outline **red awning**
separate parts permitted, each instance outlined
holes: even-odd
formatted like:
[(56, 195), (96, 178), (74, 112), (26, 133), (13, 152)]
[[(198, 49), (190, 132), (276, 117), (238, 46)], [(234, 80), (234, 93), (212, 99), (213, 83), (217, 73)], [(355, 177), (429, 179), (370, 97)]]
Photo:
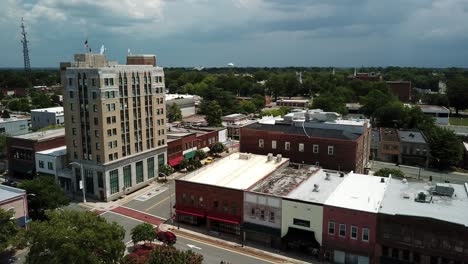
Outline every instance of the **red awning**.
[(197, 213), (185, 211), (176, 209), (176, 211), (175, 209), (176, 213), (183, 214), (192, 215), (198, 217), (204, 218), (204, 215)]
[(169, 165), (172, 166), (176, 166), (181, 163), (181, 162), (184, 158), (183, 156), (179, 156), (179, 157), (174, 158), (168, 161)]
[(216, 217), (208, 216), (207, 218), (211, 220), (213, 220), (227, 223), (232, 224), (239, 225), (239, 222), (238, 221), (234, 221), (226, 219), (224, 219)]

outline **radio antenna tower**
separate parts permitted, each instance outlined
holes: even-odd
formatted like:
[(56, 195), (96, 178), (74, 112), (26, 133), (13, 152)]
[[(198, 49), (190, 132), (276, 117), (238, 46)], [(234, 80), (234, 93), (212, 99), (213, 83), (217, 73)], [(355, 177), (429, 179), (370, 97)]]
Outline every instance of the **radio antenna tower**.
[(24, 69), (27, 73), (28, 72), (31, 70), (30, 63), (28, 46), (28, 42), (27, 38), (24, 24), (24, 20), (23, 17), (21, 21), (21, 25), (22, 33), (21, 31), (22, 38), (21, 43), (22, 41), (23, 49), (24, 65)]

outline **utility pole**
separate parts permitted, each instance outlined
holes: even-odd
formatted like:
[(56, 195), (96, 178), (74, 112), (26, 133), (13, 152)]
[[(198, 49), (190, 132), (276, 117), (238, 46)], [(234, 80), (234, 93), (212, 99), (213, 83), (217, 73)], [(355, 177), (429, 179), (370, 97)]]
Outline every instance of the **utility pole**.
[(28, 44), (27, 35), (24, 24), (24, 20), (22, 17), (21, 24), (22, 33), (21, 31), (22, 38), (21, 43), (22, 41), (23, 48), (24, 66), (24, 70), (28, 73), (29, 73), (31, 69), (30, 62)]

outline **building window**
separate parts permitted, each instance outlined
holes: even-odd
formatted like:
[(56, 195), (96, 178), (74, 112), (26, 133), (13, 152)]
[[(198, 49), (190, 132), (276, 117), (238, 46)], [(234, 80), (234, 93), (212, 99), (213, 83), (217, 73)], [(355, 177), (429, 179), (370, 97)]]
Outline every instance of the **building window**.
[(334, 155), (334, 147), (332, 146), (328, 146), (328, 155)]
[(351, 226), (351, 239), (352, 239), (356, 240), (357, 238), (358, 232), (358, 228), (355, 226)]
[(68, 85), (71, 86), (73, 85), (73, 79), (72, 78), (68, 78)]
[(318, 144), (314, 144), (313, 147), (313, 153), (319, 153), (319, 145)]
[(368, 228), (362, 228), (362, 241), (368, 242), (369, 240), (369, 232), (370, 232)]
[(154, 157), (150, 157), (152, 158), (148, 158), (147, 161), (148, 178), (153, 178), (155, 176), (154, 165)]
[(290, 150), (290, 142), (285, 142), (285, 150)]
[(264, 146), (264, 140), (263, 139), (259, 139), (258, 144), (259, 144), (259, 148), (263, 148)]
[(109, 175), (110, 181), (110, 191), (111, 195), (117, 193), (119, 191), (118, 174), (118, 169), (117, 169), (110, 171)]
[(255, 208), (251, 208), (251, 216), (255, 216)]
[(203, 207), (204, 206), (203, 201), (203, 196), (200, 196), (199, 199), (199, 207)]
[(39, 168), (44, 168), (44, 161), (39, 160)]
[(128, 165), (123, 168), (124, 180), (124, 187), (127, 188), (131, 187), (132, 185), (131, 165)]
[[(97, 99), (97, 93), (98, 92), (94, 91), (92, 93), (92, 99)], [(94, 82), (94, 79), (93, 80)]]
[(214, 207), (216, 211), (219, 206), (219, 202), (216, 200), (214, 200), (213, 203), (213, 209)]
[(73, 103), (70, 103), (70, 110), (73, 111), (74, 111), (74, 108)]
[(143, 163), (144, 162), (140, 161), (136, 163), (136, 182), (139, 183), (143, 182), (144, 179), (143, 174)]
[(98, 118), (96, 116), (94, 119), (94, 124), (97, 125), (99, 124)]
[(96, 160), (97, 162), (101, 162), (101, 156), (100, 155), (96, 155)]
[(95, 145), (96, 149), (96, 150), (100, 150), (101, 146), (100, 148), (100, 143), (98, 142), (95, 143), (96, 147)]
[(333, 235), (335, 234), (335, 223), (333, 222), (329, 222), (328, 225), (328, 234)]
[(306, 220), (293, 218), (293, 224), (298, 226), (309, 227), (310, 227), (310, 221)]
[(74, 92), (73, 91), (69, 91), (69, 96), (72, 100), (74, 97)]
[(48, 168), (49, 170), (53, 170), (54, 168), (54, 166), (52, 162), (48, 162)]
[(341, 237), (345, 237), (346, 235), (346, 225), (344, 224), (340, 224), (339, 227), (339, 236)]
[(182, 204), (185, 204), (186, 200), (186, 195), (184, 192), (182, 195)]
[(103, 173), (101, 172), (97, 172), (98, 187), (100, 188), (104, 188), (104, 186)]
[(264, 210), (260, 210), (260, 219), (263, 220), (264, 220), (265, 216), (265, 214)]
[(275, 220), (275, 213), (274, 212), (270, 212), (270, 221), (274, 222)]
[(277, 147), (277, 143), (274, 139), (271, 143), (271, 145), (272, 149), (276, 149)]
[(304, 144), (303, 143), (299, 143), (299, 152), (304, 152)]
[(158, 162), (159, 168), (160, 166), (165, 164), (165, 158), (164, 154), (160, 154), (159, 156), (158, 154)]

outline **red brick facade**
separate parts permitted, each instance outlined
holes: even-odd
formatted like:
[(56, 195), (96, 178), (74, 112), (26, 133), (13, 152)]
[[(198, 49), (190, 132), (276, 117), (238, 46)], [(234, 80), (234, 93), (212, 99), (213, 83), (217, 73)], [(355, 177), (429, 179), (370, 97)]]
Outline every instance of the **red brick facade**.
[(31, 177), (36, 174), (35, 163), (35, 153), (39, 151), (60, 147), (65, 145), (65, 136), (64, 136), (38, 141), (11, 137), (7, 138), (8, 161), (9, 171), (9, 175), (16, 177)]
[(208, 227), (211, 227), (212, 222), (211, 218), (226, 220), (228, 222), (234, 222), (242, 224), (243, 206), (243, 191), (239, 190), (203, 184), (189, 182), (181, 180), (176, 180), (175, 184), (176, 196), (176, 212), (183, 212), (197, 214), (206, 220)]
[(401, 101), (404, 102), (410, 102), (411, 100), (412, 86), (410, 81), (388, 81), (387, 84), (389, 91)]
[[(314, 164), (318, 164), (322, 167), (328, 169), (348, 171), (353, 171), (359, 173), (365, 173), (365, 167), (368, 161), (370, 146), (371, 130), (367, 129), (356, 141), (352, 140), (321, 138), (308, 137), (304, 135), (287, 134), (277, 131), (271, 131), (257, 130), (246, 127), (241, 127), (240, 152), (244, 152), (265, 155), (272, 153), (275, 155), (280, 154), (284, 157), (290, 158), (291, 162), (297, 163)], [(299, 144), (304, 144), (303, 152), (299, 150)], [(333, 154), (329, 154), (329, 147), (333, 147)], [(272, 148), (273, 141), (276, 141), (276, 149)], [(285, 149), (288, 141), (290, 145), (289, 150)], [(263, 140), (263, 147), (260, 147), (260, 140)], [(318, 146), (318, 152), (316, 146), (314, 152), (314, 145)]]
[[(369, 263), (378, 263), (378, 258), (374, 256), (376, 245), (377, 221), (377, 214), (366, 212), (329, 206), (324, 206), (323, 227), (323, 251), (331, 261), (333, 257), (335, 250), (345, 252), (349, 254), (368, 257), (370, 261)], [(365, 229), (369, 230), (368, 242), (363, 237), (363, 230)], [(340, 235), (340, 224), (345, 226), (345, 231), (344, 236)], [(334, 223), (334, 233), (329, 232), (329, 223)], [(352, 227), (355, 227), (357, 231), (356, 236), (352, 238)]]

